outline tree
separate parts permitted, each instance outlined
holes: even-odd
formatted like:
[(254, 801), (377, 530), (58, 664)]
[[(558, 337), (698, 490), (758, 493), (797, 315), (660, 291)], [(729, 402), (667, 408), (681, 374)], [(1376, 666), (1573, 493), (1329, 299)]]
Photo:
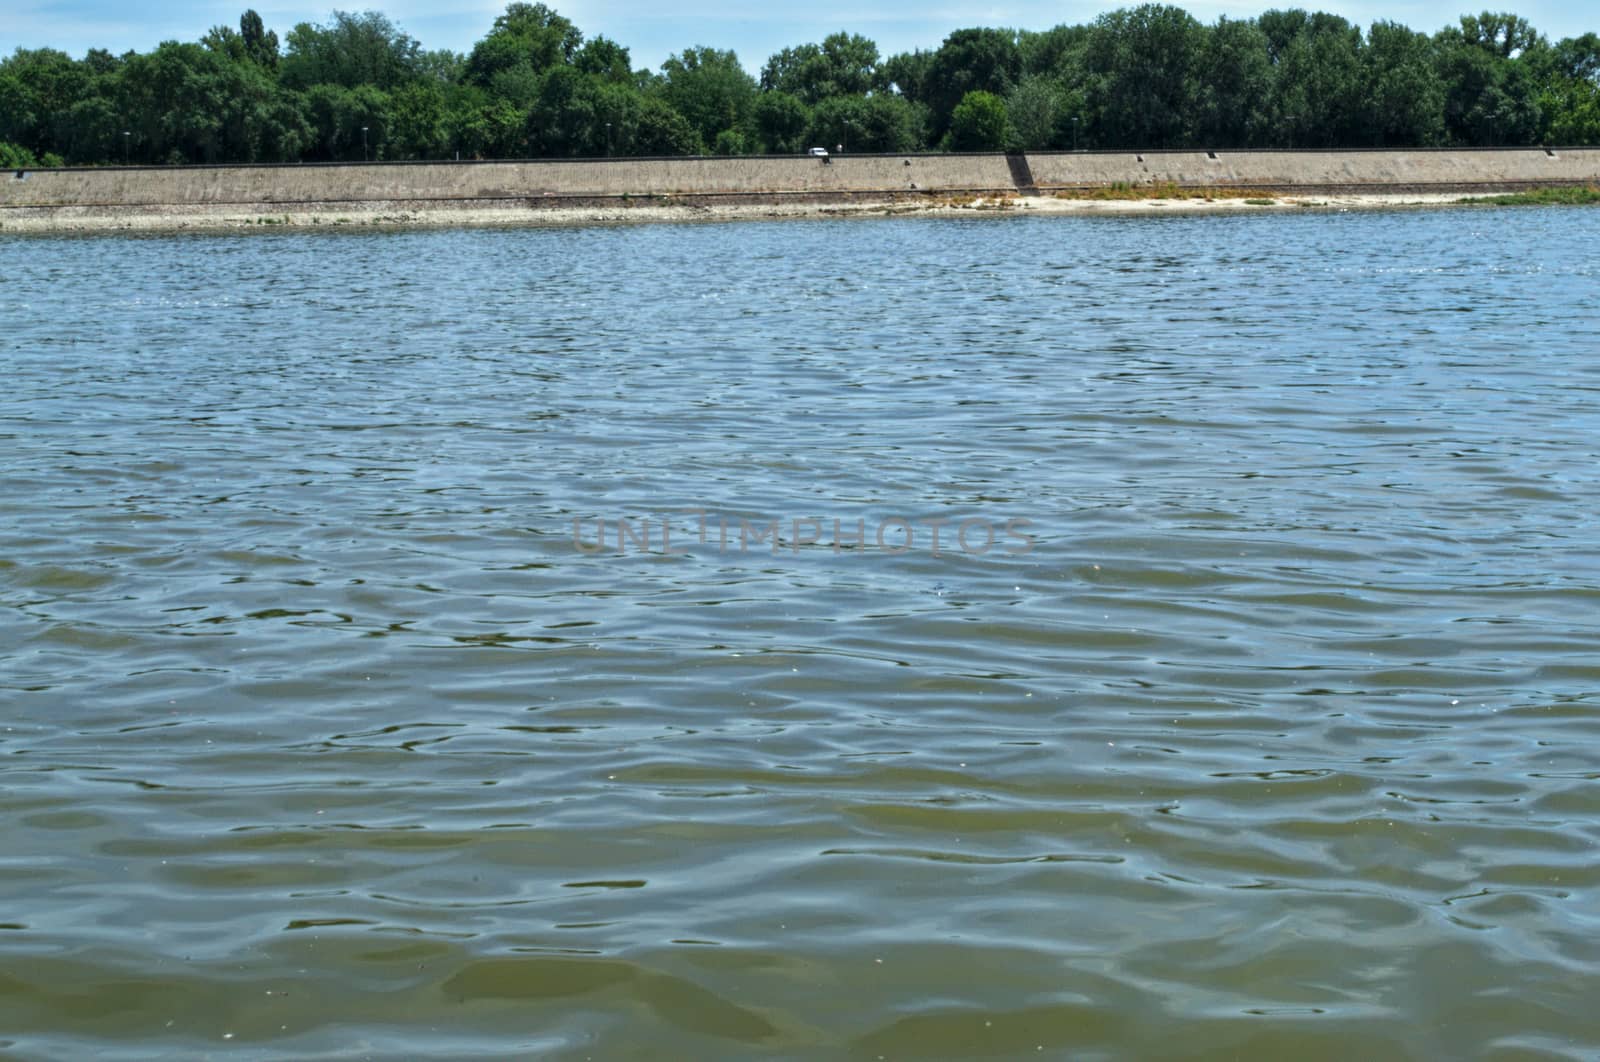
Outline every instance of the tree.
[(1097, 19), (1088, 41), (1085, 60), (1089, 82), (1089, 104), (1094, 135), (1102, 144), (1135, 147), (1176, 147), (1188, 141), (1188, 120), (1197, 112), (1199, 96), (1198, 69), (1203, 54), (1204, 38), (1200, 24), (1180, 8), (1147, 3), (1140, 7), (1112, 12)]
[(543, 4), (511, 3), (496, 20), (489, 34), (475, 46), (466, 64), (466, 77), (479, 86), (488, 86), (504, 71), (520, 67), (536, 74), (572, 62), (582, 44), (583, 36), (571, 22)]
[(18, 76), (0, 65), (0, 142), (32, 143), (37, 141), (37, 132), (39, 123), (37, 109), (38, 102), (30, 86), (23, 77)]
[(884, 61), (879, 72), (889, 88), (914, 101), (927, 101), (929, 73), (932, 67), (934, 53), (920, 50), (914, 52), (897, 54)]
[(370, 84), (349, 89), (333, 84), (325, 83), (314, 86), (305, 95), (306, 116), (313, 141), (321, 157), (330, 161), (360, 161), (366, 153), (375, 159), (385, 157), (390, 121), (390, 97)]
[(1365, 112), (1361, 30), (1338, 16), (1292, 12), (1270, 12), (1262, 17), (1261, 27), (1268, 36), (1275, 66), (1269, 110), (1272, 143), (1298, 148), (1350, 146), (1369, 143), (1361, 124)]
[(147, 162), (215, 161), (222, 130), (223, 97), (220, 74), (225, 60), (197, 45), (166, 41), (150, 54), (130, 57), (124, 75), (123, 107), (133, 131), (135, 144)]
[(225, 26), (213, 27), (201, 41), (205, 46), (237, 62), (250, 62), (275, 71), (280, 60), (277, 33), (265, 30), (260, 14), (250, 8), (241, 15), (239, 32)]
[(279, 40), (253, 9), (191, 43), (167, 42), (144, 54), (89, 50), (80, 61), (54, 49), (20, 50), (0, 60), (0, 142), (12, 158), (79, 163), (359, 159), (362, 129), (376, 158), (487, 156), (797, 152), (812, 144), (843, 145), (850, 151), (900, 152), (937, 144), (964, 150), (1079, 146), (1404, 146), (1600, 142), (1600, 35), (1592, 32), (1551, 44), (1522, 16), (1491, 11), (1465, 16), (1430, 37), (1387, 21), (1363, 30), (1337, 15), (1294, 8), (1203, 25), (1178, 8), (1153, 2), (1109, 12), (1088, 25), (1060, 25), (1041, 32), (969, 27), (950, 34), (937, 49), (881, 57), (874, 41), (845, 31), (782, 50), (767, 59), (758, 87), (732, 52), (697, 46), (670, 57), (659, 74), (633, 69), (628, 48), (601, 35), (588, 40), (572, 22), (543, 3), (512, 2), (467, 55), (427, 50), (381, 13), (334, 11), (326, 24), (300, 23)]
[(928, 104), (932, 113), (932, 134), (939, 137), (948, 129), (956, 106), (972, 91), (981, 91), (999, 97), (1009, 93), (1020, 75), (1021, 59), (1014, 32), (994, 29), (964, 29), (952, 33), (933, 56), (918, 95), (913, 97)]
[(980, 90), (967, 93), (953, 111), (949, 134), (950, 148), (956, 151), (993, 151), (1003, 148), (1007, 139), (1007, 114), (1004, 100), (995, 94)]
[(240, 17), (240, 34), (246, 58), (259, 65), (271, 69), (276, 69), (279, 62), (279, 42), (276, 33), (265, 29), (260, 15), (252, 9), (247, 9)]
[(922, 117), (915, 105), (901, 97), (890, 94), (880, 94), (869, 97), (853, 96), (834, 96), (813, 107), (806, 139), (812, 144), (828, 147), (842, 146), (845, 151), (859, 153), (882, 152), (899, 152), (913, 149), (922, 142)]
[(386, 157), (408, 159), (448, 158), (451, 148), (446, 87), (436, 81), (423, 79), (401, 87), (391, 96)]
[(1372, 146), (1433, 146), (1443, 141), (1445, 92), (1433, 59), (1433, 46), (1428, 37), (1391, 22), (1377, 22), (1370, 28), (1363, 58), (1365, 111), (1361, 125), (1370, 132)]
[(760, 93), (753, 107), (753, 118), (760, 145), (767, 153), (784, 154), (799, 153), (805, 149), (811, 116), (810, 109), (798, 99), (784, 92), (775, 90)]
[(350, 89), (367, 86), (386, 92), (420, 75), (421, 45), (379, 12), (371, 11), (355, 14), (335, 10), (328, 24), (299, 23), (287, 34), (288, 53), (281, 62), (281, 79), (288, 88), (305, 89), (315, 85), (337, 85)]
[(1600, 144), (1600, 35), (1591, 32), (1580, 37), (1565, 39), (1537, 56), (1544, 86), (1538, 103), (1545, 126), (1542, 138), (1544, 142), (1568, 145)]
[(599, 80), (570, 66), (558, 66), (545, 75), (536, 105), (529, 115), (529, 141), (538, 155), (598, 157), (608, 154), (608, 140), (603, 131), (605, 120), (602, 111)]
[(1268, 37), (1255, 22), (1223, 18), (1204, 33), (1198, 69), (1204, 72), (1197, 85), (1194, 141), (1209, 147), (1258, 147), (1271, 141), (1271, 121), (1265, 107), (1272, 94), (1273, 74)]
[(73, 132), (68, 116), (72, 105), (90, 94), (92, 74), (83, 64), (76, 63), (65, 53), (54, 49), (18, 50), (0, 64), (0, 100), (7, 104), (0, 108), (0, 139), (26, 147), (38, 155), (69, 153)]
[(1022, 32), (1017, 35), (1022, 75), (1044, 75), (1064, 84), (1080, 78), (1083, 67), (1083, 56), (1092, 30), (1086, 26), (1059, 25), (1043, 32)]
[(916, 150), (926, 143), (928, 112), (926, 107), (890, 93), (876, 93), (866, 98), (861, 120), (858, 150), (888, 153), (897, 153)]
[(1543, 44), (1543, 39), (1524, 18), (1507, 13), (1485, 12), (1478, 16), (1467, 15), (1460, 17), (1460, 31), (1465, 41), (1503, 59), (1511, 59)]
[(492, 97), (488, 92), (475, 85), (461, 85), (450, 96), (445, 119), (446, 130), (452, 149), (469, 158), (500, 158), (523, 157), (529, 154), (527, 123), (527, 111), (505, 100)]
[(1487, 48), (1458, 31), (1446, 30), (1435, 37), (1437, 71), (1445, 86), (1443, 119), (1450, 142), (1471, 146), (1492, 146), (1535, 143), (1544, 124), (1539, 105), (1541, 90), (1527, 61), (1505, 57), (1498, 48)]
[(865, 37), (841, 32), (829, 36), (820, 44), (807, 44), (785, 49), (769, 59), (761, 74), (760, 85), (764, 91), (782, 91), (811, 106), (833, 96), (862, 96), (881, 89), (887, 84), (878, 68), (879, 56), (876, 44)]
[(1593, 81), (1573, 79), (1548, 91), (1541, 101), (1548, 121), (1547, 142), (1565, 145), (1600, 145), (1600, 86)]
[(658, 98), (647, 96), (640, 98), (634, 145), (635, 153), (650, 156), (669, 156), (702, 154), (704, 149), (694, 128), (683, 115)]
[(1024, 76), (1005, 102), (1010, 134), (1006, 147), (1027, 150), (1038, 150), (1053, 146), (1063, 109), (1063, 95), (1056, 83), (1047, 77), (1036, 74)]
[(1551, 63), (1561, 75), (1576, 80), (1600, 82), (1600, 34), (1590, 32), (1576, 38), (1568, 38), (1561, 41), (1551, 49)]
[(659, 97), (685, 117), (703, 144), (714, 144), (719, 134), (726, 130), (743, 130), (750, 119), (757, 91), (756, 82), (741, 66), (735, 52), (695, 46), (669, 58), (662, 66), (663, 77), (657, 87)]
[(618, 84), (632, 84), (634, 80), (629, 50), (603, 35), (591, 39), (575, 54), (573, 62), (576, 68), (582, 72)]

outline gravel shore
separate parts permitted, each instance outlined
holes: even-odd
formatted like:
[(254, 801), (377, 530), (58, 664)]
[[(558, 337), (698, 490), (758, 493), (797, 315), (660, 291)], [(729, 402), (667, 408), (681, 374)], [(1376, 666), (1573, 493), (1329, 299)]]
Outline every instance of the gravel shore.
[(1285, 195), (1256, 198), (1104, 199), (1002, 196), (986, 197), (930, 197), (925, 200), (786, 201), (721, 203), (703, 201), (522, 206), (490, 205), (411, 206), (403, 202), (373, 202), (335, 207), (285, 209), (273, 204), (173, 208), (151, 207), (93, 207), (9, 208), (0, 212), (0, 234), (82, 234), (111, 232), (264, 231), (286, 228), (304, 229), (517, 226), (573, 226), (598, 224), (891, 216), (969, 216), (990, 213), (1066, 216), (1137, 216), (1367, 210), (1449, 206), (1473, 197), (1459, 193), (1396, 193), (1392, 194)]

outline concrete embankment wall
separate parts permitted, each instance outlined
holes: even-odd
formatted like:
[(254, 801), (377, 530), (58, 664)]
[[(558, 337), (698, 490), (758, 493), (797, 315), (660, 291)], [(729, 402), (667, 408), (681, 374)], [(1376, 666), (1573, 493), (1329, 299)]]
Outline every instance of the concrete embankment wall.
[(666, 195), (853, 194), (898, 191), (943, 192), (1010, 189), (1013, 181), (1003, 155), (909, 156), (856, 156), (826, 161), (809, 158), (718, 158), (349, 165), (80, 169), (27, 171), (23, 180), (14, 173), (0, 174), (0, 205), (22, 207), (248, 205), (519, 199)]
[(1493, 189), (1600, 182), (1600, 149), (1530, 149), (1462, 151), (1200, 151), (1125, 153), (1034, 153), (1027, 155), (1035, 184), (1042, 190), (1102, 187), (1114, 184), (1175, 184), (1186, 187), (1245, 188), (1359, 192)]
[(1314, 192), (1361, 191), (1491, 190), (1555, 184), (1600, 183), (1600, 148), (1467, 151), (1230, 151), (1032, 153), (1021, 159), (1002, 155), (849, 155), (828, 160), (794, 157), (181, 167), (121, 167), (0, 172), (0, 207), (35, 212), (59, 209), (355, 209), (403, 206), (504, 203), (520, 207), (574, 200), (653, 196), (802, 196), (818, 198), (1041, 190), (1170, 183), (1191, 188), (1232, 187)]

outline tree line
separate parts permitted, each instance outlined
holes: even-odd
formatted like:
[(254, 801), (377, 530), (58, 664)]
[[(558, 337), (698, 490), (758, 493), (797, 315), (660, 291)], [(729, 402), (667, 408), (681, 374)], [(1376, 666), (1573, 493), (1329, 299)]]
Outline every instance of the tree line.
[(298, 23), (281, 40), (253, 10), (193, 42), (164, 42), (148, 53), (91, 50), (80, 60), (54, 49), (20, 49), (0, 62), (0, 166), (796, 153), (816, 144), (856, 152), (1027, 149), (1493, 146), (1600, 143), (1600, 37), (1593, 33), (1552, 42), (1521, 17), (1504, 13), (1469, 15), (1431, 35), (1383, 20), (1364, 30), (1337, 15), (1293, 9), (1203, 24), (1179, 7), (1149, 4), (1042, 31), (977, 28), (956, 30), (936, 49), (882, 56), (873, 40), (843, 32), (779, 51), (752, 77), (732, 51), (697, 45), (671, 56), (657, 72), (633, 68), (628, 48), (604, 36), (589, 37), (546, 4), (512, 3), (468, 54), (426, 49), (382, 13), (335, 11), (325, 24)]

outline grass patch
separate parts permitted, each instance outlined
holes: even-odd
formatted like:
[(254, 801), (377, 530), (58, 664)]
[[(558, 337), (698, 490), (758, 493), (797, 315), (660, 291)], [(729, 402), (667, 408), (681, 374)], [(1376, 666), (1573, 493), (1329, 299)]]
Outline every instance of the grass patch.
[(1483, 197), (1462, 198), (1459, 202), (1465, 204), (1503, 206), (1595, 205), (1600, 205), (1600, 185), (1541, 188), (1523, 192)]
[(1272, 206), (1276, 205), (1276, 200), (1263, 198), (1251, 198), (1244, 201), (1246, 205), (1257, 206)]
[(1010, 210), (1020, 206), (1021, 202), (1015, 194), (1005, 193), (990, 195), (983, 195), (962, 193), (940, 195), (934, 199), (934, 204), (941, 207), (953, 209), (965, 209), (982, 211), (989, 210)]
[(1001, 194), (1001, 195), (979, 200), (975, 205), (975, 209), (982, 210), (1008, 210), (1017, 208), (1020, 204), (1018, 197), (1011, 194)]

